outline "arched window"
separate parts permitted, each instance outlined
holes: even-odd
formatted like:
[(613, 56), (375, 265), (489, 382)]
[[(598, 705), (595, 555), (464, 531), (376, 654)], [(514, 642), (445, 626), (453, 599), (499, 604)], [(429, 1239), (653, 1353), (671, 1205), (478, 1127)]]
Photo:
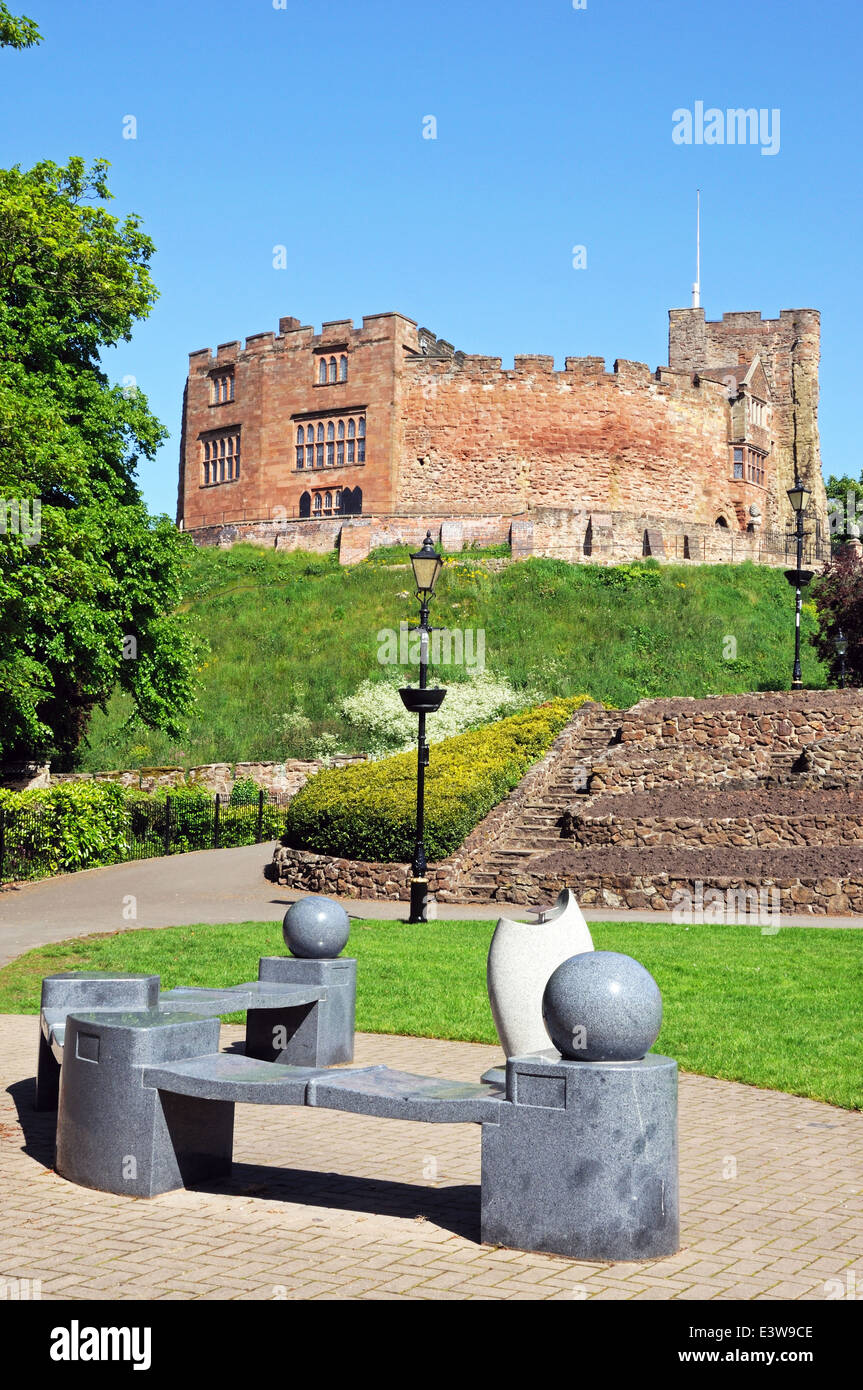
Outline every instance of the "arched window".
[(327, 426), (326, 466), (332, 467), (334, 463), (334, 424), (331, 420)]
[(353, 489), (352, 510), (353, 514), (360, 515), (362, 512), (362, 505), (363, 499), (361, 487), (356, 487)]
[(234, 475), (235, 479), (238, 479), (240, 475), (240, 435), (238, 434), (235, 438), (234, 461)]
[(365, 417), (360, 417), (358, 424), (357, 459), (357, 463), (364, 463), (366, 455), (365, 450)]
[(325, 358), (321, 357), (319, 361), (318, 380), (320, 384), (326, 384), (327, 380), (327, 363)]
[(322, 510), (322, 497), (320, 493), (314, 494), (313, 509), (316, 514), (320, 514)]
[(335, 383), (337, 379), (337, 366), (335, 357), (331, 357), (329, 361), (329, 383)]
[(718, 528), (728, 529), (728, 523), (724, 516), (718, 516), (715, 522), (715, 526)]
[(209, 441), (203, 441), (203, 479), (204, 485), (210, 484), (210, 445)]
[(313, 427), (309, 425), (307, 434), (306, 457), (306, 468), (312, 468), (314, 464), (314, 458)]
[(227, 457), (226, 462), (226, 472), (228, 481), (232, 479), (234, 475), (233, 468), (234, 439), (232, 435), (227, 441), (226, 453)]
[(338, 424), (337, 466), (343, 466), (345, 459), (345, 447), (344, 443), (345, 433), (345, 425), (343, 420), (340, 420)]
[(332, 514), (332, 496), (331, 492), (327, 491), (324, 500), (324, 512)]
[(311, 513), (311, 496), (308, 491), (304, 491), (301, 495), (299, 503), (299, 515), (301, 519), (309, 518)]
[(225, 460), (226, 442), (223, 437), (219, 442), (219, 481), (222, 482), (225, 480)]
[(324, 463), (324, 428), (322, 423), (319, 423), (317, 427), (316, 456), (316, 467), (323, 467)]
[(342, 492), (340, 488), (335, 491), (334, 498), (335, 508), (337, 512), (340, 512), (342, 508)]
[(351, 418), (348, 423), (347, 436), (348, 434), (347, 461), (349, 465), (355, 463), (355, 433), (356, 435), (355, 421)]
[(296, 467), (301, 470), (304, 466), (305, 451), (304, 447), (305, 433), (304, 428), (301, 424), (297, 429), (296, 442)]
[(346, 355), (341, 355), (339, 363), (339, 380), (343, 382), (347, 381), (348, 373), (348, 364)]

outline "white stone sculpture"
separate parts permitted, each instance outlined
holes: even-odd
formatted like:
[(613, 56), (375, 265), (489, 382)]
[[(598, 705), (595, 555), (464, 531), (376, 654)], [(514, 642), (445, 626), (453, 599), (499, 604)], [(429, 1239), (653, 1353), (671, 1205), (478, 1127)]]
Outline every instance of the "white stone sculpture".
[(551, 1044), (542, 1017), (542, 996), (550, 976), (559, 965), (574, 955), (593, 950), (593, 942), (574, 893), (564, 888), (553, 907), (537, 914), (533, 920), (520, 922), (504, 917), (499, 919), (490, 945), (487, 969), (487, 986), (494, 1021), (506, 1058), (548, 1050)]

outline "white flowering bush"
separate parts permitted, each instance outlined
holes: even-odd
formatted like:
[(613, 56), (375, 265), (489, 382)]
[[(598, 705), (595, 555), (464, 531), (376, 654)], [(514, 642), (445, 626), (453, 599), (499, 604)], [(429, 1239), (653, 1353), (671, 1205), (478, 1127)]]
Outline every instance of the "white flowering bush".
[[(436, 743), (520, 710), (536, 702), (534, 693), (515, 691), (509, 682), (484, 670), (476, 672), (469, 680), (449, 684), (442, 708), (427, 718), (427, 736), (430, 743)], [(385, 681), (365, 680), (354, 694), (343, 699), (341, 711), (347, 722), (364, 733), (364, 750), (372, 759), (415, 747), (417, 732), (417, 716), (404, 709), (396, 685)]]

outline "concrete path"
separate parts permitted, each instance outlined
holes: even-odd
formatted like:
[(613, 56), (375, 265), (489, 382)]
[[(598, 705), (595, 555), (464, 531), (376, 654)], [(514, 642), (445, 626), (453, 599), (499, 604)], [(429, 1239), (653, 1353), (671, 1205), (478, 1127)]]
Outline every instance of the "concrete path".
[[(300, 893), (278, 887), (264, 879), (263, 868), (272, 858), (274, 842), (234, 849), (210, 850), (137, 861), (0, 889), (0, 966), (35, 946), (96, 933), (201, 923), (229, 923), (249, 920), (278, 921)], [(503, 913), (521, 919), (531, 910), (496, 903), (438, 904), (436, 913), (441, 920), (493, 920)], [(343, 899), (351, 917), (405, 920), (406, 903)], [(671, 914), (601, 909), (584, 911), (588, 921), (671, 921)], [(790, 916), (782, 917), (783, 927), (860, 927), (863, 919)]]
[[(373, 1300), (818, 1300), (856, 1295), (863, 1252), (863, 1116), (812, 1101), (714, 1079), (683, 1074), (680, 1087), (682, 1250), (667, 1259), (619, 1264), (588, 1263), (485, 1246), (479, 1240), (480, 1128), (475, 1125), (423, 1125), (306, 1108), (237, 1105), (233, 1176), (225, 1182), (136, 1201), (69, 1184), (52, 1170), (54, 1116), (32, 1111), (38, 1023), (34, 1016), (0, 1016), (0, 1285), (15, 1280), (41, 1281), (42, 1299)], [(499, 1055), (491, 1046), (359, 1034), (356, 1061), (473, 1082)], [(222, 1047), (238, 1043), (244, 1029), (226, 1026)]]

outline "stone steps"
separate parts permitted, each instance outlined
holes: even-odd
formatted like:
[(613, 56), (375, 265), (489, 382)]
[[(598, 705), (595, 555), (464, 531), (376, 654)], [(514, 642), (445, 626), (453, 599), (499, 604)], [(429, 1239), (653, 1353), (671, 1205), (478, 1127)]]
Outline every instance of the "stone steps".
[[(657, 717), (652, 701), (625, 712), (592, 711), (574, 746), (559, 754), (545, 786), (461, 878), (457, 894), (464, 899), (543, 902), (556, 884), (576, 886), (586, 877), (620, 878), (636, 906), (647, 906), (652, 894), (662, 896), (673, 864), (706, 878), (721, 872), (755, 882), (773, 870), (791, 878), (793, 862), (808, 863), (807, 875), (828, 887), (816, 894), (840, 908), (843, 894), (829, 886), (863, 850), (863, 783), (858, 772), (819, 778), (801, 752), (819, 732), (818, 719), (810, 718), (804, 741), (798, 741), (800, 696), (742, 696), (713, 701), (664, 701)], [(756, 729), (733, 723), (736, 702), (790, 714), (782, 724), (760, 718)], [(615, 893), (605, 887), (596, 901), (611, 905)], [(849, 697), (842, 697), (851, 709), (850, 720), (861, 719)], [(828, 710), (839, 703), (830, 692), (823, 699)], [(842, 768), (841, 756), (827, 769)]]
[(487, 894), (500, 875), (519, 872), (534, 855), (555, 851), (561, 847), (562, 817), (567, 808), (586, 794), (583, 775), (576, 775), (576, 769), (589, 770), (595, 760), (609, 748), (620, 726), (620, 712), (598, 708), (589, 715), (574, 747), (561, 754), (549, 781), (537, 797), (525, 805), (516, 823), (483, 856), (474, 869), (466, 874), (463, 881), (465, 892), (475, 890), (476, 897)]

